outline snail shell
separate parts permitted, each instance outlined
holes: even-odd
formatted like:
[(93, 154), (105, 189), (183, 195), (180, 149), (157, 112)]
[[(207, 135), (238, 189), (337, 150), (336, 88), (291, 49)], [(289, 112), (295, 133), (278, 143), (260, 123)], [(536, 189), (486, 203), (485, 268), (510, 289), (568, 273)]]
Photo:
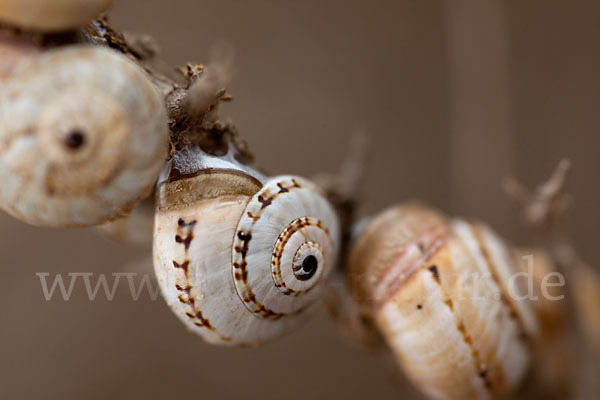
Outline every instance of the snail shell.
[(583, 328), (587, 336), (589, 342), (595, 352), (596, 355), (600, 360), (600, 276), (596, 270), (582, 261), (573, 268), (573, 274), (572, 279), (576, 288), (575, 297), (576, 304), (581, 313), (584, 324)]
[[(573, 325), (564, 287), (548, 287), (546, 280), (559, 272), (553, 255), (545, 249), (532, 247), (517, 249), (523, 258), (528, 258), (532, 265), (525, 265), (531, 275), (534, 297), (533, 304), (539, 319), (540, 333), (534, 344), (534, 368), (522, 398), (534, 397), (548, 399), (564, 399), (573, 397), (573, 380), (582, 373), (581, 368), (567, 368), (565, 367), (581, 363), (573, 343), (572, 330), (577, 329)], [(566, 283), (570, 283), (574, 304), (574, 311), (579, 314), (583, 337), (578, 338), (586, 345), (586, 351), (594, 351), (596, 358), (600, 357), (600, 289), (600, 277), (591, 267), (580, 260), (575, 259), (573, 264), (569, 265), (568, 275), (564, 277)], [(558, 282), (553, 276), (552, 283)]]
[(522, 270), (514, 252), (508, 247), (485, 225), (458, 219), (451, 221), (434, 211), (414, 203), (394, 207), (376, 217), (349, 253), (349, 282), (353, 292), (368, 314), (372, 316), (403, 369), (416, 386), (433, 399), (485, 399), (508, 393), (516, 387), (526, 372), (530, 357), (530, 341), (537, 331), (537, 320), (530, 303), (516, 301), (509, 293), (507, 284), (511, 275)]
[[(557, 335), (567, 327), (567, 317), (568, 309), (564, 301), (546, 297), (541, 289), (545, 284), (544, 280), (552, 274), (556, 274), (558, 270), (551, 254), (544, 248), (518, 248), (521, 258), (531, 257), (532, 261), (534, 295), (537, 300), (533, 303), (540, 322), (542, 337)], [(564, 279), (571, 280), (576, 309), (582, 315), (583, 329), (589, 342), (594, 348), (597, 354), (600, 355), (600, 312), (600, 274), (583, 261), (577, 260), (571, 267), (570, 274)], [(551, 296), (556, 297), (565, 296), (563, 288), (554, 286)]]
[(4, 183), (0, 194), (0, 207), (19, 219), (35, 225), (59, 227), (96, 225), (126, 214), (143, 198), (150, 194), (167, 156), (168, 144), (168, 126), (164, 102), (142, 69), (122, 55), (108, 48), (77, 46), (47, 52), (21, 64), (13, 73), (0, 99), (0, 180)]
[[(535, 308), (539, 323), (540, 333), (533, 344), (532, 348), (533, 352), (532, 363), (535, 367), (528, 380), (521, 397), (526, 398), (532, 397), (547, 399), (563, 399), (571, 397), (569, 391), (570, 371), (564, 367), (577, 361), (573, 354), (566, 331), (570, 326), (567, 321), (567, 308), (564, 301), (554, 301), (544, 296), (541, 289), (545, 278), (551, 273), (557, 272), (556, 267), (550, 254), (541, 248), (518, 248), (518, 252), (523, 260), (529, 258), (531, 265), (524, 265), (524, 270), (531, 274), (533, 293), (536, 300), (531, 303)], [(564, 293), (556, 290), (553, 296)]]
[(0, 20), (24, 28), (45, 31), (57, 31), (70, 29), (82, 26), (89, 22), (111, 7), (115, 0), (0, 0)]
[[(312, 183), (300, 177), (280, 176), (267, 179), (245, 167), (207, 155), (197, 150), (182, 152), (171, 161), (171, 176), (159, 184), (158, 189), (154, 244), (155, 271), (164, 296), (172, 309), (189, 328), (210, 343), (229, 345), (259, 345), (274, 339), (297, 327), (324, 294), (328, 277), (335, 266), (340, 244), (340, 229), (336, 214), (326, 199)], [(199, 163), (201, 167), (190, 170), (190, 164)]]

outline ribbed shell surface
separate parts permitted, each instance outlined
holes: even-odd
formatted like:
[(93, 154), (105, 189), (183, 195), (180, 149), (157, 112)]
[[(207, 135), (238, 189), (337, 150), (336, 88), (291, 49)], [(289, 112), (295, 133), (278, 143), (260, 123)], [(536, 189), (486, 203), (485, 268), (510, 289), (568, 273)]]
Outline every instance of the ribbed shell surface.
[[(382, 214), (358, 241), (350, 254), (350, 284), (361, 289), (363, 307), (372, 315), (403, 369), (416, 386), (433, 399), (485, 399), (498, 397), (515, 389), (525, 374), (530, 360), (530, 342), (537, 332), (537, 320), (530, 303), (516, 300), (516, 296), (523, 293), (520, 284), (511, 285), (511, 277), (522, 270), (521, 262), (513, 251), (485, 225), (461, 220), (448, 221), (438, 213), (418, 205), (413, 204), (394, 208)], [(377, 247), (370, 245), (379, 240)]]
[[(259, 345), (274, 339), (297, 327), (314, 308), (326, 287), (327, 279), (335, 265), (339, 249), (339, 228), (336, 214), (326, 200), (311, 183), (301, 178), (286, 176), (269, 179), (264, 185), (238, 171), (213, 171), (207, 170), (198, 175), (162, 185), (159, 189), (159, 205), (156, 216), (154, 249), (155, 269), (163, 294), (172, 309), (189, 328), (211, 343), (226, 345)], [(301, 261), (310, 257), (317, 267), (308, 278), (304, 280)], [(174, 206), (178, 202), (172, 196), (185, 192), (192, 196)]]

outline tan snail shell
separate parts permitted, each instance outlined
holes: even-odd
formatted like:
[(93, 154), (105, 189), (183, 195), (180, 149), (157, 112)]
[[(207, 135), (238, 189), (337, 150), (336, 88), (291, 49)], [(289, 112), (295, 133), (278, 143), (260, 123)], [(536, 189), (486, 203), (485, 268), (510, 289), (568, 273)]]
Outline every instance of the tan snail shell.
[(223, 157), (212, 157), (197, 148), (180, 152), (171, 161), (169, 178), (161, 178), (158, 188), (154, 243), (154, 261), (156, 274), (163, 294), (171, 308), (188, 327), (208, 342), (226, 345), (259, 345), (279, 337), (297, 326), (314, 307), (324, 294), (328, 277), (335, 266), (340, 244), (340, 229), (336, 213), (326, 199), (312, 183), (300, 177), (282, 176), (267, 178), (237, 163), (231, 153)]
[(13, 72), (0, 99), (0, 180), (4, 183), (0, 194), (0, 207), (21, 220), (35, 225), (59, 227), (96, 225), (126, 214), (143, 198), (149, 195), (166, 160), (168, 147), (168, 126), (164, 102), (142, 69), (124, 56), (110, 49), (98, 47), (74, 46), (46, 52), (23, 63)]
[[(518, 249), (523, 259), (531, 257), (532, 262), (534, 295), (536, 299), (533, 303), (540, 322), (542, 336), (553, 335), (566, 327), (568, 311), (565, 302), (557, 299), (565, 294), (561, 287), (553, 287), (553, 293), (549, 293), (552, 298), (548, 298), (541, 289), (546, 284), (545, 280), (549, 278), (551, 274), (557, 274), (558, 270), (550, 253), (542, 248), (522, 248)], [(571, 280), (576, 309), (582, 316), (583, 329), (589, 343), (594, 349), (596, 353), (600, 356), (600, 305), (600, 275), (592, 267), (581, 261), (577, 260), (575, 264), (570, 266), (570, 275), (564, 279)]]
[(82, 26), (89, 22), (111, 7), (115, 0), (0, 0), (0, 20), (5, 22), (22, 28), (46, 31), (57, 31), (70, 29)]
[[(569, 387), (570, 375), (565, 366), (577, 362), (572, 353), (572, 348), (568, 342), (569, 338), (565, 331), (572, 327), (568, 324), (566, 301), (554, 301), (546, 297), (542, 292), (543, 282), (549, 274), (557, 272), (556, 266), (550, 254), (542, 248), (521, 248), (517, 250), (523, 259), (530, 259), (523, 267), (525, 272), (532, 272), (531, 279), (534, 296), (536, 300), (532, 302), (537, 314), (540, 328), (540, 332), (533, 344), (533, 352), (532, 363), (535, 367), (530, 375), (521, 397), (525, 398), (532, 397), (548, 399), (561, 399), (570, 398)], [(561, 288), (554, 288), (553, 296), (564, 294)], [(527, 265), (530, 261), (531, 265)]]
[(600, 274), (590, 266), (584, 263), (580, 263), (576, 268), (574, 273), (575, 285), (577, 289), (575, 293), (577, 305), (583, 315), (585, 332), (588, 336), (588, 340), (593, 347), (598, 358), (600, 358)]
[(372, 317), (405, 372), (415, 385), (432, 399), (487, 399), (508, 393), (518, 385), (526, 372), (530, 357), (530, 341), (537, 332), (537, 320), (530, 303), (515, 301), (506, 287), (511, 275), (521, 270), (516, 254), (485, 225), (457, 219), (450, 221), (437, 212), (417, 204), (395, 206), (377, 216), (355, 243), (349, 255), (348, 273), (351, 290), (365, 312)]
[[(538, 398), (551, 399), (563, 399), (573, 397), (573, 376), (579, 376), (584, 368), (564, 368), (568, 366), (574, 366), (580, 363), (570, 332), (576, 329), (573, 324), (564, 287), (559, 282), (556, 274), (560, 276), (553, 256), (545, 248), (519, 248), (522, 259), (529, 259), (524, 267), (530, 272), (534, 298), (533, 305), (539, 318), (540, 332), (534, 344), (535, 355), (534, 362), (535, 368), (532, 373), (523, 396), (534, 395)], [(586, 352), (594, 351), (596, 358), (600, 357), (600, 287), (600, 277), (591, 267), (577, 259), (574, 264), (569, 265), (568, 274), (563, 281), (570, 284), (573, 301), (573, 309), (579, 316), (583, 336), (578, 338), (586, 345)], [(552, 287), (547, 284), (549, 279), (558, 286)]]

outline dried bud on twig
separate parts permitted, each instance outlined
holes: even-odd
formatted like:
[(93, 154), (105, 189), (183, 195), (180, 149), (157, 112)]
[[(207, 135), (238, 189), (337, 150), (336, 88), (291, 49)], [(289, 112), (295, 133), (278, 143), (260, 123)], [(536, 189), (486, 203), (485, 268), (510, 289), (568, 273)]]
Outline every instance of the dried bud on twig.
[(233, 51), (227, 47), (221, 47), (213, 61), (193, 72), (191, 79), (191, 85), (188, 91), (185, 104), (187, 112), (192, 116), (200, 116), (205, 114), (214, 109), (220, 101), (228, 100), (231, 98), (227, 93), (225, 89), (233, 74)]

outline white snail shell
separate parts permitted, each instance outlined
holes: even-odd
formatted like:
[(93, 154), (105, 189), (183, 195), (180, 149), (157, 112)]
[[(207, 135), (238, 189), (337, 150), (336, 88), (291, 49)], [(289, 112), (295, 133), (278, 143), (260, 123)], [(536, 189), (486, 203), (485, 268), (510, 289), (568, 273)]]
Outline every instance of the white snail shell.
[(298, 325), (323, 295), (328, 276), (334, 268), (340, 245), (340, 229), (336, 214), (326, 199), (313, 184), (300, 177), (282, 176), (266, 179), (259, 175), (237, 169), (225, 168), (228, 164), (216, 159), (212, 164), (221, 168), (203, 168), (192, 174), (180, 174), (159, 184), (155, 228), (154, 247), (155, 269), (162, 292), (171, 308), (189, 328), (211, 343), (227, 345), (259, 345), (281, 336)]
[(96, 225), (126, 214), (143, 198), (150, 194), (167, 156), (168, 144), (168, 126), (164, 102), (142, 69), (122, 55), (110, 49), (98, 47), (75, 46), (50, 51), (23, 63), (14, 71), (0, 99), (0, 181), (4, 182), (0, 196), (0, 207), (21, 220), (35, 225), (59, 227)]
[(70, 29), (82, 26), (89, 22), (111, 7), (115, 0), (0, 0), (0, 20), (24, 28), (45, 31), (57, 31)]
[(415, 203), (391, 208), (378, 216), (355, 244), (349, 255), (349, 274), (350, 286), (368, 314), (372, 316), (403, 369), (413, 383), (432, 399), (487, 399), (505, 394), (516, 388), (526, 372), (530, 358), (530, 342), (537, 331), (537, 319), (530, 303), (517, 301), (508, 293), (507, 284), (510, 275), (522, 270), (515, 252), (507, 246), (485, 225), (457, 219), (450, 221), (436, 212)]

